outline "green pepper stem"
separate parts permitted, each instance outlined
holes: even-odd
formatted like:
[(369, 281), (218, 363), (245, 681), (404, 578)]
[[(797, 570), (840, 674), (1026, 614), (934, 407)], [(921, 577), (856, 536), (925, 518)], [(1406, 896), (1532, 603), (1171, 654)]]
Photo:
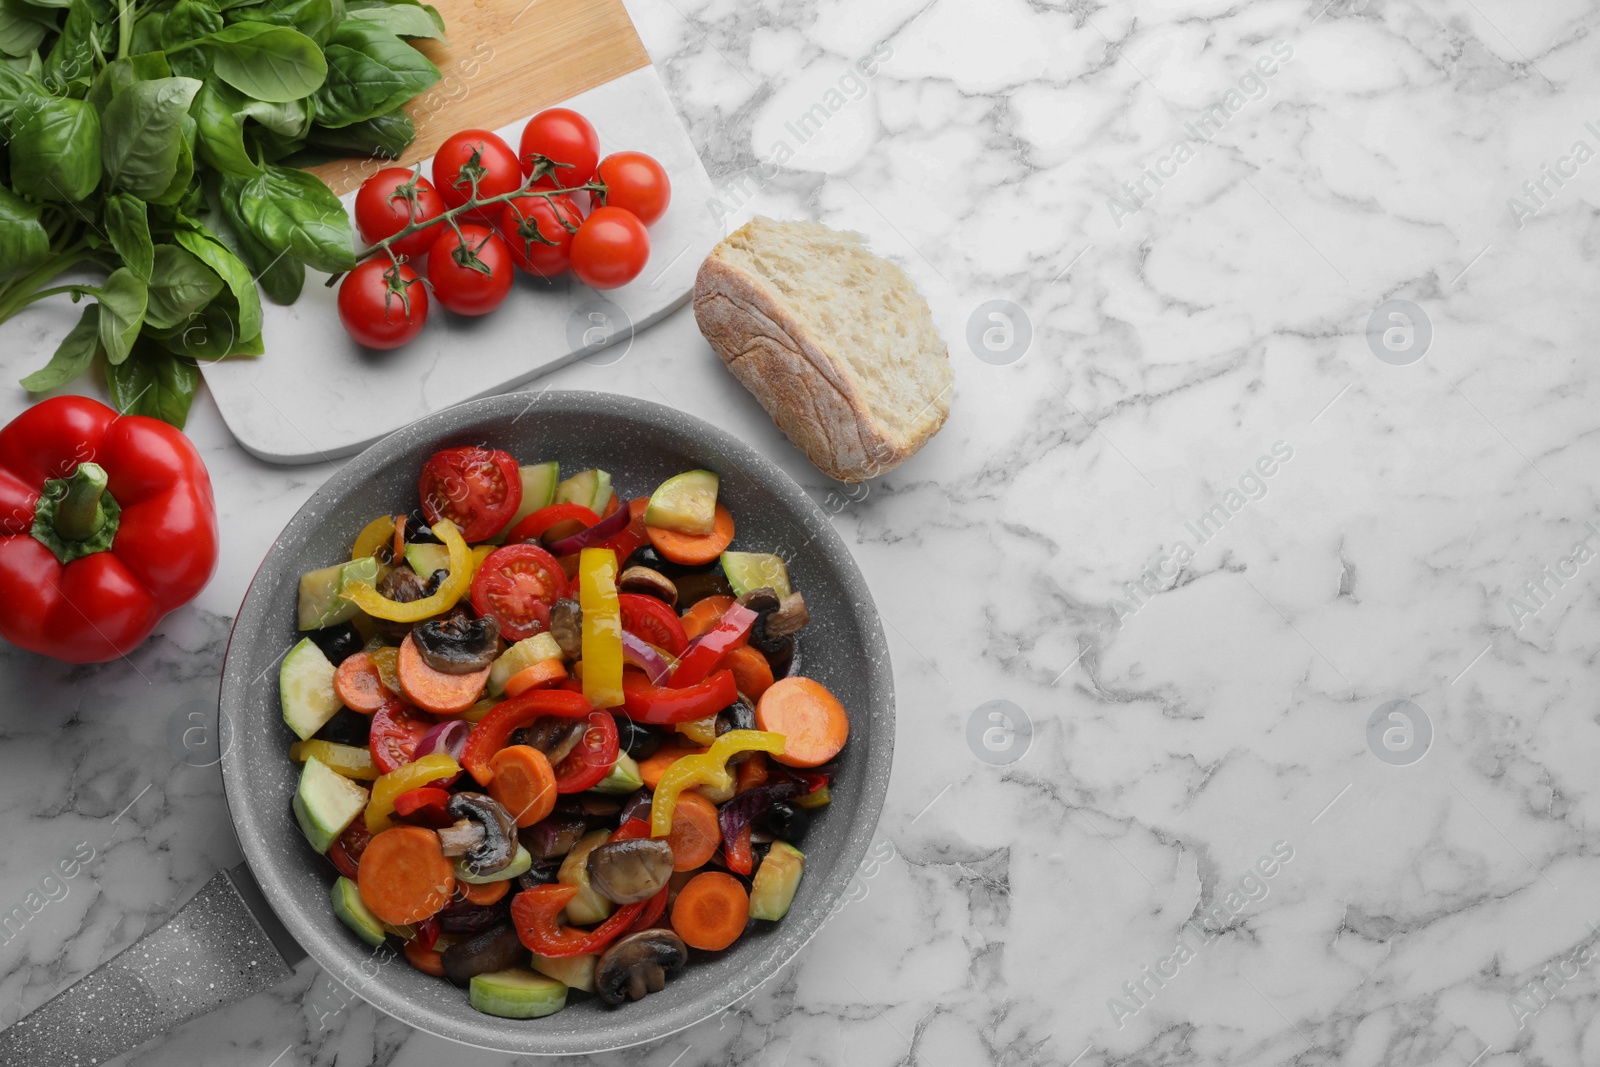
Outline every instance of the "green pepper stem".
[(73, 541), (87, 541), (102, 529), (108, 518), (101, 503), (109, 480), (106, 471), (96, 463), (86, 462), (80, 464), (72, 476), (66, 480), (67, 489), (57, 508), (54, 523), (55, 532), (63, 539)]

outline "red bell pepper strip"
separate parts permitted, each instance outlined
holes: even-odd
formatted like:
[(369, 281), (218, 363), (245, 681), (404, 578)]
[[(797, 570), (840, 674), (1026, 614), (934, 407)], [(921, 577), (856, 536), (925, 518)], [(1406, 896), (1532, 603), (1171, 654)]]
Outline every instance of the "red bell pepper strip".
[(81, 396), (57, 396), (31, 407), (0, 431), (0, 606), (0, 637), (24, 649), (76, 664), (116, 659), (141, 644), (166, 614), (193, 599), (208, 582), (217, 562), (218, 534), (211, 482), (195, 446), (177, 429), (150, 417), (121, 415), (104, 404)]
[(649, 497), (640, 497), (629, 501), (628, 505), (630, 516), (629, 525), (620, 533), (603, 542), (599, 547), (610, 547), (616, 554), (616, 558), (623, 563), (639, 549), (650, 543), (643, 520), (643, 515), (649, 503)]
[(465, 743), (460, 762), (480, 785), (486, 785), (494, 778), (489, 762), (496, 753), (506, 746), (513, 732), (543, 716), (556, 716), (566, 718), (586, 718), (592, 709), (589, 703), (581, 694), (561, 689), (534, 689), (497, 705), (474, 726)]
[(746, 823), (731, 840), (724, 840), (724, 853), (728, 868), (733, 873), (746, 876), (751, 874), (753, 867), (752, 833), (751, 824)]
[(631, 720), (652, 725), (669, 725), (706, 718), (733, 704), (738, 698), (737, 686), (731, 670), (721, 669), (697, 684), (686, 688), (659, 687), (652, 685), (642, 671), (631, 669), (624, 671), (623, 682), (624, 700), (623, 711)]
[(636, 839), (642, 839), (650, 837), (650, 826), (648, 820), (636, 817), (632, 817), (625, 821), (608, 839), (608, 843)]
[(432, 952), (442, 931), (442, 924), (437, 915), (432, 915), (415, 925), (415, 939), (424, 951)]
[(534, 953), (551, 958), (571, 957), (598, 953), (624, 932), (646, 908), (646, 900), (621, 906), (603, 923), (591, 931), (560, 926), (558, 918), (564, 908), (578, 892), (578, 887), (561, 884), (547, 884), (524, 890), (513, 899), (511, 909), (513, 923), (524, 946)]
[(759, 616), (756, 612), (736, 602), (726, 610), (719, 623), (710, 631), (700, 636), (682, 656), (668, 681), (668, 686), (677, 689), (689, 688), (704, 680), (729, 652), (745, 642)]
[(655, 895), (645, 901), (644, 909), (625, 932), (631, 934), (647, 929), (657, 924), (666, 910), (669, 886), (664, 886)]
[(602, 520), (592, 509), (573, 503), (561, 503), (551, 505), (534, 511), (512, 527), (505, 537), (505, 543), (510, 544), (537, 539), (559, 522), (574, 520), (582, 524), (584, 528), (592, 527)]
[(437, 828), (452, 825), (453, 821), (446, 809), (452, 795), (445, 789), (434, 786), (422, 786), (398, 795), (394, 801), (394, 811), (398, 816), (414, 818), (421, 825)]

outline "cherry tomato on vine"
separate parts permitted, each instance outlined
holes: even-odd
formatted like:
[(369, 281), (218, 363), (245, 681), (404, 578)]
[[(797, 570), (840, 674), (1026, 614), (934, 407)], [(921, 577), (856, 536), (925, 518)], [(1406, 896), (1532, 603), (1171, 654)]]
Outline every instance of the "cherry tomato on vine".
[(519, 155), (523, 176), (532, 175), (536, 165), (546, 161), (556, 164), (552, 173), (543, 174), (534, 184), (538, 188), (577, 188), (587, 183), (594, 174), (599, 155), (599, 138), (593, 126), (580, 114), (567, 108), (551, 108), (537, 114), (526, 125), (521, 136)]
[[(472, 177), (476, 174), (478, 198), (483, 199), (515, 191), (521, 186), (522, 172), (515, 153), (505, 141), (493, 132), (481, 129), (469, 129), (454, 134), (441, 145), (433, 160), (433, 183), (448, 208), (460, 207), (471, 197)], [(501, 209), (496, 205), (466, 213), (467, 218), (490, 224), (498, 218)]]
[(548, 551), (534, 544), (509, 544), (489, 554), (474, 576), (470, 594), (472, 605), (480, 616), (491, 615), (499, 622), (502, 636), (513, 643), (549, 629), (550, 609), (557, 599), (567, 595), (568, 583), (560, 564)]
[(599, 163), (596, 172), (599, 181), (605, 184), (604, 204), (631, 211), (647, 226), (652, 225), (665, 214), (671, 198), (671, 186), (666, 170), (654, 157), (639, 152), (625, 151), (611, 154)]
[(467, 224), (460, 227), (460, 232), (448, 229), (438, 238), (429, 253), (428, 274), (436, 299), (447, 309), (458, 314), (474, 316), (487, 314), (499, 306), (510, 292), (513, 276), (511, 253), (505, 241), (486, 226)]
[[(355, 214), (358, 229), (364, 241), (373, 244), (391, 236), (413, 222), (424, 222), (442, 215), (445, 210), (444, 200), (429, 180), (408, 169), (396, 167), (379, 170), (362, 184), (355, 201)], [(397, 254), (413, 258), (424, 255), (438, 236), (437, 228), (427, 227), (389, 246)]]
[(426, 287), (418, 283), (420, 276), (408, 265), (394, 263), (381, 253), (357, 266), (344, 277), (337, 294), (338, 313), (345, 330), (357, 343), (372, 349), (387, 350), (405, 345), (420, 333), (426, 321), (429, 303)]
[(426, 463), (419, 478), (418, 491), (424, 516), (430, 524), (449, 518), (460, 530), (462, 537), (469, 542), (483, 541), (500, 531), (520, 507), (522, 494), (518, 464), (507, 452), (470, 447), (457, 447), (436, 452)]
[[(562, 194), (553, 197), (533, 196), (519, 197), (505, 203), (499, 223), (499, 232), (507, 241), (513, 261), (524, 271), (542, 277), (555, 277), (570, 267), (570, 250), (573, 234), (584, 220), (570, 196)], [(555, 243), (542, 243), (534, 232)]]
[(596, 209), (581, 226), (572, 241), (571, 256), (573, 273), (585, 284), (599, 290), (616, 288), (630, 282), (642, 272), (649, 258), (650, 240), (644, 225), (632, 212), (613, 206), (604, 206)]

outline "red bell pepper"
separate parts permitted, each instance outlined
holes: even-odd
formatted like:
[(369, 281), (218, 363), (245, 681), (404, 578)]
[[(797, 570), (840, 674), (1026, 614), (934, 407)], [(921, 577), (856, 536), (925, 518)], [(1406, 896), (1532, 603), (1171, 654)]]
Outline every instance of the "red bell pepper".
[(488, 763), (507, 744), (513, 732), (543, 716), (557, 716), (567, 718), (587, 718), (592, 709), (588, 700), (580, 694), (563, 689), (534, 689), (501, 703), (492, 709), (474, 726), (465, 743), (460, 762), (480, 785), (487, 785), (494, 777)]
[(179, 430), (153, 418), (120, 415), (102, 403), (80, 396), (58, 396), (34, 405), (0, 431), (0, 622), (0, 636), (24, 649), (74, 663), (100, 662), (124, 655), (142, 643), (166, 614), (193, 599), (208, 582), (217, 562), (218, 532), (211, 483), (196, 448)]
[(659, 922), (667, 907), (667, 900), (670, 886), (663, 886), (655, 895), (645, 901), (644, 909), (635, 919), (626, 932), (628, 934), (636, 933), (654, 926)]
[(585, 529), (598, 524), (602, 518), (591, 509), (575, 503), (551, 504), (535, 511), (524, 518), (509, 530), (504, 540), (508, 544), (536, 540), (558, 523), (566, 521), (578, 521)]
[(728, 608), (717, 625), (713, 629), (702, 635), (684, 652), (668, 681), (670, 688), (681, 689), (696, 685), (718, 666), (729, 652), (745, 642), (759, 616), (756, 612), (736, 602)]
[(736, 874), (747, 876), (751, 874), (754, 862), (752, 842), (752, 825), (746, 822), (732, 838), (724, 841), (724, 854), (729, 870)]
[(624, 713), (635, 721), (653, 725), (668, 725), (706, 718), (733, 704), (738, 698), (737, 686), (731, 670), (721, 669), (697, 684), (686, 688), (657, 687), (651, 684), (644, 672), (629, 668), (623, 675)]
[(451, 825), (454, 821), (446, 810), (452, 794), (445, 789), (434, 786), (422, 786), (400, 794), (394, 799), (394, 811), (398, 816), (411, 818), (421, 825), (437, 829)]
[(524, 946), (534, 953), (551, 958), (571, 957), (598, 953), (630, 927), (649, 902), (643, 901), (621, 906), (603, 923), (591, 931), (573, 927), (562, 927), (558, 920), (563, 909), (578, 892), (578, 887), (562, 884), (547, 884), (524, 890), (513, 899), (511, 909), (513, 923)]

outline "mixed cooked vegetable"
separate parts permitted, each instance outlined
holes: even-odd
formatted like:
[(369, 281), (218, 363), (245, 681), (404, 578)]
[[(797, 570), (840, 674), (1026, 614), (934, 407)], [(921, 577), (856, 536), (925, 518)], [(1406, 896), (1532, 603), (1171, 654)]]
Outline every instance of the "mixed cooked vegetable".
[(696, 955), (726, 950), (756, 923), (784, 917), (806, 866), (800, 849), (814, 811), (828, 804), (832, 765), (850, 733), (847, 710), (822, 684), (797, 674), (796, 634), (810, 622), (806, 604), (777, 554), (730, 551), (736, 529), (712, 471), (689, 471), (624, 504), (605, 470), (584, 470), (561, 481), (556, 462), (520, 465), (504, 451), (457, 447), (434, 454), (419, 477), (420, 509), (374, 518), (355, 538), (350, 559), (301, 576), (297, 627), (308, 634), (284, 658), (279, 675), (284, 720), (299, 738), (289, 756), (303, 765), (292, 808), (306, 838), (335, 865), (332, 910), (362, 939), (376, 946), (395, 936), (415, 968), (468, 987), (475, 1009), (511, 1019), (558, 1012), (575, 989), (613, 1006), (655, 991)]

